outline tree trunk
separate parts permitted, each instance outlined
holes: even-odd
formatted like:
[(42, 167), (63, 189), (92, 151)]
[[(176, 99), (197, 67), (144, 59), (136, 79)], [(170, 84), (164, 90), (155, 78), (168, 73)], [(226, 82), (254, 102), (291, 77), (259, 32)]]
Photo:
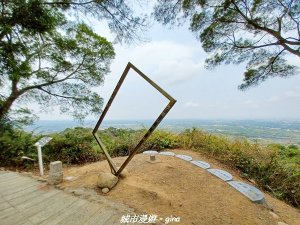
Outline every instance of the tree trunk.
[(15, 94), (11, 94), (3, 103), (2, 101), (2, 105), (0, 107), (0, 121), (2, 121), (9, 111), (13, 103), (18, 97), (19, 96)]

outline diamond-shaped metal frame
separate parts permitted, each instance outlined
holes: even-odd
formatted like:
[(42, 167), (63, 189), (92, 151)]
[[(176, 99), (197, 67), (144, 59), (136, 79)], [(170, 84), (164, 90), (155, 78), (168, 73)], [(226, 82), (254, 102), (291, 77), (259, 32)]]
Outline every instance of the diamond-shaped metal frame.
[[(98, 121), (92, 133), (96, 140), (99, 145), (100, 149), (104, 152), (106, 158), (111, 169), (111, 172), (117, 176), (122, 172), (122, 171), (128, 164), (144, 143), (149, 137), (170, 110), (177, 101), (173, 98), (153, 81), (132, 64), (129, 61), (126, 67), (109, 100)], [(118, 170), (107, 150), (105, 146), (97, 134), (97, 132), (104, 118), (120, 88), (128, 73), (130, 69), (132, 69), (149, 83), (153, 87), (169, 100), (168, 104), (161, 113), (143, 137), (136, 146), (131, 152), (128, 157)]]

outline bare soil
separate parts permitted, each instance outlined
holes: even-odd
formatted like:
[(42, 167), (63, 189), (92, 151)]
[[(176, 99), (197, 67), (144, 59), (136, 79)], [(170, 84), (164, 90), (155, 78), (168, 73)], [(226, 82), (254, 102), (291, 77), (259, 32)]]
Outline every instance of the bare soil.
[[(186, 161), (174, 157), (158, 155), (158, 163), (148, 163), (149, 155), (137, 154), (127, 166), (128, 176), (119, 180), (118, 184), (106, 195), (108, 199), (120, 201), (133, 208), (139, 213), (154, 214), (163, 219), (163, 222), (166, 217), (180, 217), (180, 223), (174, 222), (168, 224), (221, 225), (278, 225), (278, 222), (282, 222), (292, 225), (300, 225), (300, 211), (285, 203), (276, 199), (265, 193), (266, 199), (271, 209), (263, 205), (254, 203), (223, 181), (212, 175), (206, 171)], [(61, 185), (65, 188), (92, 188), (97, 190), (97, 178), (99, 171), (103, 171), (110, 172), (109, 167), (106, 161), (99, 162), (81, 166), (64, 168), (64, 177), (73, 176), (77, 178), (72, 181), (66, 181)], [(224, 169), (232, 174), (235, 180), (248, 182), (240, 177), (238, 172), (217, 162), (216, 160), (206, 157), (200, 153), (187, 150), (172, 150), (177, 154), (185, 154), (193, 157), (194, 160), (202, 160), (210, 163), (212, 168)], [(127, 158), (125, 157), (113, 158), (118, 167)], [(97, 192), (102, 195), (101, 190)]]

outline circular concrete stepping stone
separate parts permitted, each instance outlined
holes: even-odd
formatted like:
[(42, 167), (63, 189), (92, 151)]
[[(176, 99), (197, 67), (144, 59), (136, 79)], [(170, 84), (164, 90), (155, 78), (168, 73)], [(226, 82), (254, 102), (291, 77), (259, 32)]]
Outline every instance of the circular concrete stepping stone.
[(162, 155), (169, 156), (175, 156), (175, 153), (171, 152), (161, 152), (158, 154)]
[(175, 155), (175, 157), (182, 159), (186, 161), (192, 161), (192, 157), (191, 156), (183, 155)]
[(203, 161), (197, 160), (195, 161), (191, 161), (191, 163), (201, 168), (205, 169), (209, 169), (210, 168), (210, 164)]
[(234, 188), (240, 192), (248, 198), (253, 202), (259, 203), (263, 203), (265, 200), (264, 195), (260, 190), (253, 186), (243, 182), (235, 181), (231, 181), (227, 183), (232, 186)]
[(153, 150), (146, 150), (148, 151), (144, 151), (143, 154), (152, 155), (158, 154), (158, 152)]
[(216, 176), (224, 181), (227, 181), (225, 182), (232, 180), (233, 178), (231, 174), (223, 170), (217, 169), (208, 169), (207, 171)]

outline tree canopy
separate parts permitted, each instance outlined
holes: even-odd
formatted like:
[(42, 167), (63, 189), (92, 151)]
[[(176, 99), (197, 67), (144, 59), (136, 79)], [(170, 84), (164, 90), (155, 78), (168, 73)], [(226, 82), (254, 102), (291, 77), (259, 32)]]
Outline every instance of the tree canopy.
[(239, 86), (240, 89), (245, 89), (249, 87), (260, 83), (270, 77), (287, 77), (297, 73), (297, 67), (288, 63), (286, 56), (291, 55), (295, 56), (299, 61), (300, 57), (300, 1), (294, 0), (158, 0), (154, 13), (156, 20), (164, 24), (179, 24), (186, 19), (190, 19), (190, 28), (197, 36), (202, 44), (203, 49), (211, 55), (206, 60), (208, 68), (214, 67), (223, 63), (228, 64), (232, 63), (237, 64), (247, 62), (246, 70), (244, 74), (244, 83)]
[(139, 0), (126, 1), (122, 0), (44, 0), (43, 3), (49, 6), (63, 10), (73, 16), (77, 17), (87, 16), (92, 17), (99, 20), (105, 19), (107, 22), (110, 29), (116, 36), (116, 42), (122, 42), (124, 41), (128, 43), (139, 40), (141, 40), (142, 32), (146, 30), (148, 24), (146, 23), (147, 18), (146, 14), (138, 16), (136, 16), (131, 6), (136, 5), (134, 6), (140, 5), (145, 1)]
[[(107, 20), (110, 28), (115, 33), (118, 41), (132, 41), (138, 38), (137, 32), (144, 27), (144, 19), (140, 17), (135, 17), (131, 9), (122, 0), (92, 1), (79, 0), (75, 1), (67, 0), (49, 1), (41, 0), (14, 0), (10, 1), (0, 0), (0, 7), (0, 122), (15, 117), (27, 122), (31, 111), (23, 106), (25, 102), (36, 102), (45, 110), (52, 106), (59, 106), (61, 112), (70, 114), (77, 119), (83, 119), (86, 115), (101, 112), (103, 99), (90, 88), (103, 84), (104, 75), (108, 73), (110, 64), (115, 55), (112, 44), (104, 38), (94, 32), (80, 17), (85, 15)], [(19, 117), (22, 113), (26, 117)]]

